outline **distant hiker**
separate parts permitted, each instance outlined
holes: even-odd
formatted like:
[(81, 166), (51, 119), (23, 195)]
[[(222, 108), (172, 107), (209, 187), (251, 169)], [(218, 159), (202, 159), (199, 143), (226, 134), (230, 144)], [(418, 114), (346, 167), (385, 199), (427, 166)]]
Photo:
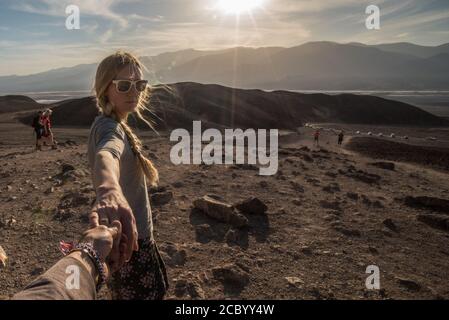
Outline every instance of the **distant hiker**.
[(89, 216), (91, 227), (100, 224), (108, 226), (114, 221), (120, 221), (123, 227), (124, 241), (112, 251), (110, 259), (111, 263), (130, 260), (126, 266), (112, 275), (112, 280), (109, 284), (112, 298), (118, 300), (162, 300), (168, 290), (168, 281), (165, 265), (156, 243), (153, 233), (152, 211), (148, 196), (147, 185), (156, 185), (158, 180), (158, 172), (152, 162), (144, 153), (141, 141), (128, 123), (128, 116), (135, 115), (151, 127), (151, 123), (141, 115), (147, 108), (150, 95), (150, 90), (147, 80), (143, 79), (143, 72), (145, 68), (135, 56), (126, 52), (120, 51), (107, 57), (98, 65), (94, 85), (98, 109), (101, 113), (95, 119), (91, 127), (88, 142), (88, 159), (96, 195), (96, 201)]
[(321, 130), (317, 129), (314, 134), (314, 141), (315, 145), (319, 146), (317, 145), (319, 145), (319, 141), (320, 131)]
[(338, 135), (338, 145), (342, 145), (342, 144), (344, 137), (344, 133), (345, 132), (341, 131), (340, 132)]
[(36, 136), (36, 151), (38, 150), (42, 150), (41, 147), (42, 143), (42, 139), (44, 128), (44, 127), (41, 121), (42, 114), (43, 112), (42, 111), (38, 111), (36, 115), (34, 117), (32, 121), (32, 126), (34, 129)]
[(43, 113), (41, 118), (41, 122), (43, 126), (43, 135), (42, 135), (46, 142), (49, 142), (52, 148), (53, 149), (57, 149), (56, 141), (55, 141), (53, 133), (51, 129), (51, 122), (50, 118), (52, 113), (52, 109), (46, 109)]

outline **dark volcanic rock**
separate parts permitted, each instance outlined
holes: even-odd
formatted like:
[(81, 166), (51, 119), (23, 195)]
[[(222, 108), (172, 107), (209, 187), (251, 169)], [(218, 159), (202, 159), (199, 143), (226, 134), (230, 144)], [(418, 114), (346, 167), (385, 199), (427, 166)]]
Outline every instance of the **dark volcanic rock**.
[(261, 200), (255, 197), (252, 197), (234, 205), (240, 211), (244, 213), (253, 214), (265, 214), (268, 208), (267, 207)]
[(399, 233), (399, 230), (395, 223), (394, 223), (392, 219), (385, 219), (383, 222), (384, 225), (391, 230), (397, 233), (398, 231)]
[(432, 227), (447, 231), (449, 231), (449, 217), (443, 216), (444, 215), (430, 214), (423, 214), (417, 216), (417, 220), (427, 224)]
[(170, 202), (173, 198), (173, 194), (171, 191), (167, 191), (165, 192), (158, 192), (151, 194), (151, 203), (156, 206), (161, 206), (166, 204)]
[(449, 215), (449, 200), (434, 197), (424, 196), (420, 196), (416, 197), (412, 196), (409, 196), (405, 197), (404, 202), (407, 206), (415, 208), (429, 209), (443, 213), (448, 213)]
[(391, 162), (372, 162), (374, 163), (369, 163), (369, 165), (373, 166), (387, 170), (391, 170), (394, 171), (395, 169), (395, 164)]

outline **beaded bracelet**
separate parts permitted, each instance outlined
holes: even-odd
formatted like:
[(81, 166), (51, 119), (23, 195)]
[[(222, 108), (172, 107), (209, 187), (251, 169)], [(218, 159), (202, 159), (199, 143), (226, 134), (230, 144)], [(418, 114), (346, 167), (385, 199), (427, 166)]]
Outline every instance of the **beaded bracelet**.
[(62, 241), (60, 243), (60, 249), (65, 256), (75, 251), (81, 251), (86, 253), (90, 258), (93, 262), (99, 274), (99, 279), (96, 287), (97, 293), (101, 289), (102, 285), (106, 282), (106, 272), (103, 264), (100, 259), (98, 254), (91, 243), (79, 243), (75, 244), (71, 243), (67, 243)]

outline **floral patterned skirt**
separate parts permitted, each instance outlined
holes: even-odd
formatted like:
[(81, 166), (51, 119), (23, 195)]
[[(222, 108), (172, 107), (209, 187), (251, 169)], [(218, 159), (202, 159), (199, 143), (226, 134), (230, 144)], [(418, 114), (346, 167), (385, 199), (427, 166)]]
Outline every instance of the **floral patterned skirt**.
[(161, 257), (155, 241), (148, 238), (144, 239), (139, 239), (139, 251), (133, 253), (131, 260), (127, 263), (118, 271), (113, 274), (108, 284), (114, 300), (162, 300), (168, 289), (168, 280), (165, 265)]

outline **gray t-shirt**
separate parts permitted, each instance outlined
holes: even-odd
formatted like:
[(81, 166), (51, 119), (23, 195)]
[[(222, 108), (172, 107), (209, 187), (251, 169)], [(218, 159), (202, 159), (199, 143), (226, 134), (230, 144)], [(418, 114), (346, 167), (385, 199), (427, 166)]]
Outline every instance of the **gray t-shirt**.
[(99, 115), (95, 119), (91, 127), (88, 142), (88, 159), (91, 170), (92, 176), (96, 154), (102, 150), (109, 151), (113, 156), (119, 160), (120, 166), (120, 176), (119, 183), (123, 193), (131, 208), (135, 217), (139, 236), (139, 239), (149, 238), (153, 239), (153, 228), (151, 216), (151, 209), (148, 197), (146, 179), (137, 157), (133, 152), (127, 137), (123, 129), (117, 121), (103, 115)]

